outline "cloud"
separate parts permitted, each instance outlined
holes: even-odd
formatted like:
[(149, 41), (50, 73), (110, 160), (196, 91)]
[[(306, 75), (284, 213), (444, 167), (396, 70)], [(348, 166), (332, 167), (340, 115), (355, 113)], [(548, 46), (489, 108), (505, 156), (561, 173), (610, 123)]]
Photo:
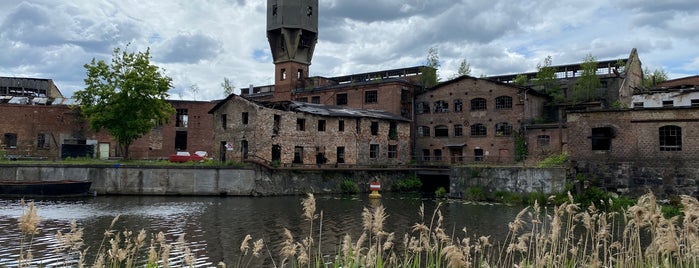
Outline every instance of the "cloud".
[(159, 61), (167, 63), (197, 63), (204, 60), (208, 60), (218, 56), (221, 51), (221, 45), (219, 41), (207, 35), (200, 33), (196, 33), (194, 34), (183, 34), (175, 36), (165, 41), (163, 45), (159, 46), (159, 50), (156, 54)]

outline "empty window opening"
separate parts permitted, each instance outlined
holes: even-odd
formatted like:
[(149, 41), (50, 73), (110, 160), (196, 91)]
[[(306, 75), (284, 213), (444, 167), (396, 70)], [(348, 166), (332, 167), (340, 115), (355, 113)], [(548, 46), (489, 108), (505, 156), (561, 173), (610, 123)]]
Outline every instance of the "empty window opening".
[(484, 153), (483, 149), (477, 148), (475, 149), (474, 150), (474, 161), (483, 161), (484, 157)]
[(5, 148), (16, 148), (17, 146), (17, 134), (15, 133), (5, 133), (3, 142)]
[(433, 159), (436, 161), (442, 161), (442, 150), (440, 149), (434, 149), (433, 152)]
[(303, 162), (303, 147), (299, 146), (295, 146), (294, 151), (294, 156), (293, 163), (298, 164), (302, 164)]
[(389, 125), (389, 135), (388, 133), (389, 139), (393, 140), (397, 140), (398, 138), (397, 123), (392, 121)]
[(388, 158), (393, 158), (393, 159), (397, 158), (397, 145), (388, 145)]
[(377, 103), (378, 101), (377, 91), (373, 90), (375, 91), (365, 91), (365, 103)]
[(282, 80), (286, 80), (286, 69), (282, 68), (280, 72), (281, 81)]
[(448, 127), (444, 125), (439, 125), (434, 128), (434, 133), (435, 137), (448, 137)]
[(305, 119), (301, 118), (297, 118), (296, 129), (298, 131), (305, 131)]
[(426, 114), (430, 113), (430, 107), (429, 103), (425, 102), (418, 102), (417, 105), (417, 110), (416, 108), (418, 114)]
[(664, 126), (659, 128), (659, 133), (660, 151), (682, 151), (682, 140), (681, 127), (671, 125), (669, 126)]
[(297, 79), (299, 79), (299, 80), (303, 78), (304, 78), (303, 75), (303, 69), (298, 69), (297, 74)]
[(320, 104), (320, 96), (312, 96), (311, 101), (311, 103), (318, 104)]
[(508, 96), (500, 96), (495, 99), (495, 108), (498, 109), (511, 109), (512, 107), (512, 97)]
[(300, 97), (296, 99), (297, 101), (302, 102), (306, 102), (306, 103), (308, 102), (308, 98), (306, 97)]
[(662, 107), (673, 107), (674, 105), (674, 104), (673, 100), (669, 100), (667, 101), (662, 101)]
[(611, 150), (611, 141), (614, 136), (614, 132), (613, 128), (609, 127), (601, 127), (597, 128), (592, 128), (592, 133), (591, 140), (592, 150)]
[(222, 129), (227, 129), (227, 114), (221, 114), (221, 123)]
[(633, 102), (633, 108), (642, 108), (644, 107), (644, 103), (642, 102)]
[(281, 120), (281, 116), (276, 114), (275, 114), (273, 118), (273, 127), (272, 132), (273, 130), (273, 135), (278, 135), (279, 133)]
[(471, 111), (475, 111), (486, 110), (487, 108), (487, 103), (485, 99), (483, 98), (476, 98), (471, 100)]
[(481, 124), (475, 124), (471, 126), (471, 133), (470, 133), (472, 137), (483, 137), (487, 135), (487, 129), (485, 125)]
[(448, 102), (441, 100), (435, 102), (435, 113), (445, 113), (449, 111), (448, 106)]
[(378, 157), (379, 151), (379, 145), (377, 144), (370, 144), (370, 148), (369, 157), (370, 158), (374, 159)]
[(336, 105), (347, 105), (348, 101), (347, 95), (346, 93), (336, 94)]
[(318, 125), (317, 127), (318, 131), (325, 131), (326, 125), (326, 120), (318, 120)]
[(691, 107), (699, 107), (699, 99), (691, 99)]
[(496, 123), (495, 129), (496, 127), (496, 136), (510, 136), (512, 133), (512, 125), (506, 122), (502, 122), (497, 124)]
[(175, 142), (175, 150), (178, 151), (183, 151), (187, 150), (187, 131), (176, 131)]
[(356, 133), (359, 134), (361, 133), (361, 120), (362, 119), (358, 118), (356, 120)]
[(336, 148), (337, 163), (345, 163), (345, 147), (341, 146)]
[(344, 120), (340, 119), (339, 121), (338, 119), (338, 131), (340, 132), (344, 132)]
[(40, 149), (49, 149), (49, 135), (45, 133), (39, 133), (37, 137), (37, 148)]
[(372, 122), (371, 123), (371, 135), (378, 135), (379, 129), (379, 123), (374, 121)]
[(277, 163), (281, 161), (281, 146), (279, 145), (273, 145), (272, 148), (272, 155), (271, 153), (272, 158), (272, 162)]
[(430, 161), (430, 150), (428, 149), (423, 149), (422, 152), (422, 157), (423, 161)]
[(247, 125), (249, 122), (249, 116), (248, 112), (242, 112), (241, 119), (241, 121), (243, 125)]
[(327, 158), (325, 156), (325, 147), (316, 147), (316, 164), (324, 164), (327, 162)]
[(186, 109), (176, 109), (176, 127), (187, 127), (188, 123), (188, 110)]

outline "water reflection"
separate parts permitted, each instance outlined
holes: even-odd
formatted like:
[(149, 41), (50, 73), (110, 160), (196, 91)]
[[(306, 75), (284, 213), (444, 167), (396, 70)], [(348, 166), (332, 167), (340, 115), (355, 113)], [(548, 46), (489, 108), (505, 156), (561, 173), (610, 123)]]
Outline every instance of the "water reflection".
[[(143, 228), (150, 235), (161, 231), (165, 233), (169, 241), (175, 241), (180, 235), (184, 235), (188, 245), (197, 256), (197, 266), (214, 266), (220, 261), (234, 265), (240, 257), (240, 243), (248, 233), (256, 240), (262, 237), (266, 244), (266, 264), (271, 266), (270, 254), (277, 263), (284, 228), (290, 229), (296, 239), (309, 234), (309, 223), (302, 217), (301, 196), (269, 197), (260, 198), (248, 197), (101, 196), (81, 199), (52, 199), (36, 200), (39, 216), (43, 219), (40, 226), (41, 230), (33, 245), (35, 262), (45, 267), (53, 267), (63, 260), (52, 251), (57, 244), (54, 235), (59, 230), (69, 232), (69, 222), (74, 219), (85, 229), (84, 238), (86, 245), (93, 249), (98, 248), (105, 232), (115, 216), (121, 215), (113, 229), (119, 231), (127, 229), (136, 232)], [(463, 237), (461, 230), (465, 226), (470, 236), (490, 235), (495, 239), (504, 237), (507, 231), (507, 225), (522, 208), (502, 205), (484, 204), (476, 205), (453, 199), (442, 203), (415, 195), (397, 195), (386, 194), (377, 202), (385, 207), (388, 217), (383, 229), (396, 233), (397, 238), (402, 238), (415, 223), (423, 221), (417, 213), (421, 203), (425, 205), (425, 222), (429, 223), (435, 208), (439, 205), (444, 217), (444, 227), (447, 232), (454, 232), (458, 237)], [(333, 255), (344, 235), (349, 233), (355, 241), (362, 232), (361, 213), (363, 208), (372, 206), (371, 201), (364, 196), (316, 196), (317, 214), (323, 211), (322, 232), (323, 253)], [(0, 199), (0, 261), (0, 266), (5, 265), (11, 267), (16, 264), (20, 238), (17, 222), (22, 210), (18, 199)], [(316, 220), (313, 231), (317, 234), (321, 227)]]

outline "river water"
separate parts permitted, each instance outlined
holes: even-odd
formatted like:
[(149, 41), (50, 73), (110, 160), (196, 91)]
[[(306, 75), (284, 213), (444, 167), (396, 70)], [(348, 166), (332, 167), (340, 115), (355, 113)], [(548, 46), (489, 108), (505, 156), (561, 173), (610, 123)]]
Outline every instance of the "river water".
[[(190, 197), (168, 196), (99, 196), (73, 199), (44, 199), (34, 200), (40, 217), (40, 233), (33, 238), (32, 247), (34, 265), (44, 267), (65, 267), (66, 257), (55, 252), (57, 241), (54, 235), (59, 231), (68, 232), (71, 220), (76, 220), (79, 226), (84, 228), (84, 241), (89, 248), (87, 263), (91, 262), (115, 216), (120, 215), (112, 229), (118, 231), (130, 230), (135, 233), (142, 229), (146, 231), (149, 242), (152, 234), (164, 232), (168, 241), (174, 242), (182, 235), (196, 257), (195, 267), (212, 267), (222, 261), (232, 267), (240, 260), (240, 244), (248, 233), (255, 240), (262, 238), (265, 242), (265, 259), (261, 266), (274, 266), (274, 261), (278, 264), (284, 227), (289, 229), (296, 239), (308, 235), (310, 223), (304, 219), (301, 203), (304, 196), (262, 197)], [(444, 217), (443, 225), (447, 232), (463, 237), (462, 227), (466, 227), (470, 236), (491, 235), (491, 240), (504, 239), (507, 232), (507, 225), (523, 207), (492, 204), (475, 204), (457, 200), (437, 200), (420, 196), (385, 193), (379, 201), (368, 199), (366, 195), (346, 196), (324, 195), (316, 196), (316, 214), (322, 213), (322, 243), (323, 254), (334, 255), (343, 236), (349, 233), (355, 242), (362, 230), (361, 210), (379, 205), (385, 206), (388, 217), (383, 229), (396, 234), (398, 244), (405, 233), (410, 233), (412, 225), (423, 221), (418, 214), (419, 207), (424, 204), (426, 217), (425, 222), (429, 223), (431, 215), (438, 206)], [(22, 239), (18, 226), (18, 220), (23, 211), (19, 199), (0, 199), (0, 267), (16, 267)], [(316, 233), (320, 227), (317, 219), (313, 227)], [(173, 251), (172, 258), (178, 258), (177, 253)]]

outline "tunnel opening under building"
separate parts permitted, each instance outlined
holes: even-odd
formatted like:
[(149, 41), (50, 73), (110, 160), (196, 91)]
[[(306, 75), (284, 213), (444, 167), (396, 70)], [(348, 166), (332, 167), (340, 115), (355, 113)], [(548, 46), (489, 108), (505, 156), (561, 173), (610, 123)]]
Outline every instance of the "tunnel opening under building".
[(450, 179), (449, 175), (441, 174), (418, 174), (418, 178), (421, 180), (422, 184), (421, 191), (423, 195), (431, 196), (434, 195), (436, 190), (442, 187), (447, 191), (445, 192), (450, 192)]

